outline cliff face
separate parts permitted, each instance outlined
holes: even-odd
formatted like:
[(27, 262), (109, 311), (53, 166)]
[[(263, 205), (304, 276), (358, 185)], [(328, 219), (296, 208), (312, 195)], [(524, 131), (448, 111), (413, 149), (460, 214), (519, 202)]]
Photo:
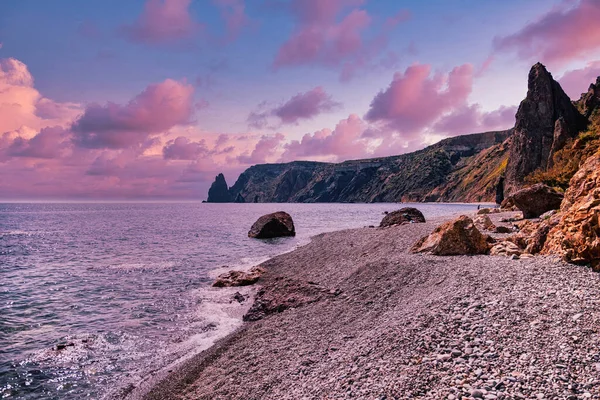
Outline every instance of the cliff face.
[(222, 203), (231, 202), (235, 197), (230, 196), (227, 184), (224, 176), (222, 173), (217, 176), (215, 180), (209, 189), (207, 202), (212, 203)]
[(556, 176), (568, 182), (583, 162), (600, 147), (600, 77), (578, 101), (573, 103), (541, 63), (532, 66), (528, 80), (528, 93), (518, 108), (515, 127), (511, 130), (467, 135), (450, 138), (416, 152), (390, 157), (342, 162), (337, 164), (299, 161), (283, 164), (256, 165), (246, 170), (225, 195), (226, 185), (218, 176), (209, 194), (209, 202), (213, 198), (250, 202), (349, 202), (496, 201), (536, 180), (555, 186)]
[(493, 184), (483, 195), (475, 194), (481, 191), (481, 180), (475, 179), (460, 190), (449, 190), (438, 193), (435, 188), (448, 186), (448, 177), (460, 170), (467, 168), (474, 162), (479, 162), (478, 155), (488, 149), (501, 145), (510, 136), (510, 130), (468, 135), (450, 138), (416, 152), (397, 156), (373, 159), (348, 161), (336, 164), (311, 162), (293, 162), (285, 164), (267, 164), (253, 166), (246, 170), (229, 190), (230, 199), (241, 195), (248, 202), (384, 202), (407, 201), (447, 201), (460, 200), (461, 190), (474, 191), (471, 197), (485, 200), (493, 200), (495, 195)]
[(580, 131), (586, 127), (588, 121), (575, 107), (560, 86), (542, 64), (538, 63), (531, 68), (528, 80), (528, 92), (526, 97), (521, 103), (517, 112), (514, 133), (509, 148), (509, 153), (506, 171), (506, 186), (509, 193), (522, 185), (528, 175), (537, 170), (545, 170), (552, 166), (553, 155), (559, 150), (563, 148), (567, 141), (577, 136)]

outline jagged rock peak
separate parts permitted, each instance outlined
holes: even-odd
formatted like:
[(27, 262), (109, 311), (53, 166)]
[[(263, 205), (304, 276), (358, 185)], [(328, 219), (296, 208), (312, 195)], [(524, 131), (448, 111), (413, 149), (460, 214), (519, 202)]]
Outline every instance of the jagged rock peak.
[(588, 91), (582, 95), (578, 102), (577, 102), (581, 110), (586, 117), (589, 118), (591, 117), (594, 111), (600, 109), (600, 75), (594, 83), (590, 84)]
[(576, 137), (580, 131), (587, 126), (587, 119), (579, 112), (565, 93), (558, 82), (556, 82), (543, 64), (537, 63), (530, 70), (528, 80), (528, 90), (526, 98), (522, 101), (516, 115), (516, 123), (509, 151), (509, 157), (506, 173), (506, 185), (509, 192), (519, 188), (523, 183), (526, 176), (538, 169), (544, 170), (551, 166), (554, 153), (562, 148), (568, 139)]
[(232, 201), (224, 175), (221, 173), (216, 176), (215, 180), (211, 186), (208, 192), (208, 197), (207, 202), (212, 203), (224, 203)]

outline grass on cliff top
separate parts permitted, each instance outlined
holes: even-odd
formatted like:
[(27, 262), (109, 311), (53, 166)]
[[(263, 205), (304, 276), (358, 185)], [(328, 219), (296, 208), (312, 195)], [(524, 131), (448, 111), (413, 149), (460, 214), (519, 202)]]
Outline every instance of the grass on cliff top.
[(568, 188), (570, 180), (577, 171), (582, 163), (589, 157), (597, 152), (600, 147), (600, 111), (597, 110), (591, 124), (590, 128), (586, 131), (582, 132), (577, 139), (569, 141), (564, 148), (556, 152), (553, 157), (553, 166), (546, 171), (538, 170), (526, 177), (526, 182), (531, 184), (542, 183), (563, 190)]

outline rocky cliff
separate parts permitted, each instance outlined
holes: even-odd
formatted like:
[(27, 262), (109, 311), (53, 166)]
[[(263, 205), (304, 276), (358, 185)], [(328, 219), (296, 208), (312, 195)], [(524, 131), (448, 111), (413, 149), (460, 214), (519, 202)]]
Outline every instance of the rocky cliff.
[[(384, 202), (407, 201), (454, 201), (463, 199), (466, 190), (472, 200), (494, 200), (495, 190), (493, 179), (478, 179), (486, 172), (472, 163), (481, 163), (481, 153), (487, 154), (487, 159), (497, 159), (500, 168), (504, 152), (502, 144), (510, 135), (511, 130), (467, 135), (450, 138), (416, 152), (397, 156), (362, 160), (346, 161), (338, 164), (300, 161), (282, 164), (264, 164), (251, 167), (241, 174), (237, 181), (229, 190), (229, 198), (241, 196), (248, 202)], [(472, 181), (457, 188), (448, 181), (449, 177), (460, 176), (460, 171), (471, 171)], [(485, 150), (499, 146), (497, 150), (489, 153)], [(492, 187), (485, 187), (489, 182)]]
[(521, 103), (516, 115), (516, 122), (509, 149), (509, 153), (506, 171), (507, 191), (512, 191), (523, 185), (526, 177), (538, 169), (545, 170), (552, 167), (553, 156), (558, 150), (562, 149), (569, 139), (575, 138), (587, 125), (588, 121), (576, 108), (560, 86), (542, 64), (538, 63), (531, 68), (528, 79), (528, 92), (526, 97)]
[(515, 128), (506, 131), (490, 132), (453, 137), (413, 153), (381, 158), (347, 161), (338, 164), (301, 161), (282, 164), (257, 165), (247, 169), (225, 195), (223, 184), (219, 183), (221, 198), (249, 202), (352, 202), (463, 201), (468, 202), (501, 200), (505, 196), (529, 184), (541, 182), (564, 189), (581, 164), (600, 147), (600, 141), (597, 132), (600, 128), (600, 77), (577, 102), (572, 102), (542, 64), (538, 63), (531, 68), (528, 79), (528, 93), (517, 110)]

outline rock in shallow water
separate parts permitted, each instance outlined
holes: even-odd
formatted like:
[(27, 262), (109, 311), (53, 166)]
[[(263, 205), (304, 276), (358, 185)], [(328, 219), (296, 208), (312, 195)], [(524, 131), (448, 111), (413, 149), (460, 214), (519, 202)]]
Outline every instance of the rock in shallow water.
[(248, 236), (252, 238), (265, 239), (270, 238), (291, 236), (295, 236), (295, 229), (293, 221), (291, 217), (288, 213), (280, 211), (270, 214), (264, 215), (255, 222), (248, 233)]
[(422, 223), (426, 222), (424, 216), (418, 209), (410, 207), (406, 207), (401, 209), (387, 214), (382, 220), (379, 227), (385, 227), (395, 225), (410, 223)]
[(235, 271), (233, 270), (223, 274), (219, 275), (215, 281), (212, 286), (215, 287), (227, 287), (244, 286), (251, 285), (257, 282), (260, 277), (265, 271), (262, 267), (256, 266), (251, 269), (247, 272), (241, 271)]

